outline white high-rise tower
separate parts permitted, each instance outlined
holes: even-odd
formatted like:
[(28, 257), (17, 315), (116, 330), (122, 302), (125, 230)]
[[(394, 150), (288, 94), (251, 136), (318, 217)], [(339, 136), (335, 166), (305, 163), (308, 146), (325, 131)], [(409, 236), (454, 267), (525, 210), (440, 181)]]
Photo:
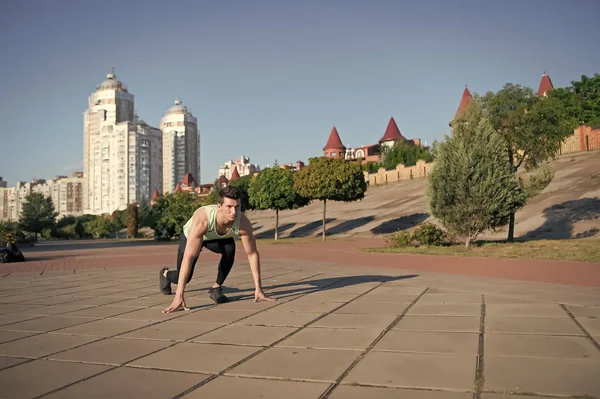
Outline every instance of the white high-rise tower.
[[(128, 204), (145, 199), (149, 200), (154, 187), (162, 185), (160, 174), (155, 175), (151, 172), (162, 169), (160, 153), (162, 144), (159, 130), (148, 126), (144, 123), (137, 121), (134, 115), (134, 96), (127, 91), (127, 87), (116, 79), (115, 73), (110, 73), (89, 98), (89, 107), (84, 113), (84, 160), (83, 203), (84, 213), (96, 214), (111, 213), (115, 210), (125, 209)], [(152, 162), (156, 163), (153, 168)]]
[(160, 126), (163, 136), (163, 194), (174, 192), (177, 184), (182, 182), (186, 173), (192, 174), (197, 183), (200, 184), (199, 149), (199, 135), (197, 127), (197, 119), (178, 98), (172, 107), (168, 109), (164, 117), (161, 119)]

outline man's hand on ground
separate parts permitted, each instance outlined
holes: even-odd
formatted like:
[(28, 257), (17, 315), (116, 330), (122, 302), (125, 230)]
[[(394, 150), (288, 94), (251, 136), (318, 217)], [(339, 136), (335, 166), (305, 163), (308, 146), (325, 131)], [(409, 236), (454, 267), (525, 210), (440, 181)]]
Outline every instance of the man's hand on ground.
[(277, 299), (272, 297), (267, 297), (262, 290), (256, 290), (255, 293), (255, 298), (254, 302), (265, 301), (277, 301)]
[(190, 310), (187, 306), (183, 297), (183, 295), (180, 297), (176, 295), (171, 305), (161, 312), (164, 313), (170, 313), (177, 310), (181, 307), (185, 310)]

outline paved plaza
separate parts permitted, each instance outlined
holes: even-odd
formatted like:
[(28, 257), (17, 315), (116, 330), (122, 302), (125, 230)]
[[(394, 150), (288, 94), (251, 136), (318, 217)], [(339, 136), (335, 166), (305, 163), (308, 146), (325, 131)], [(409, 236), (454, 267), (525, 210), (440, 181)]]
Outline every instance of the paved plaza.
[(254, 303), (252, 279), (246, 258), (241, 256), (226, 283), (225, 293), (232, 302), (215, 306), (206, 294), (216, 275), (215, 260), (199, 262), (185, 297), (191, 310), (162, 314), (173, 298), (158, 293), (158, 267), (91, 268), (59, 271), (3, 273), (0, 279), (0, 398), (228, 398), (331, 398), (335, 399), (374, 398), (458, 399), (479, 398), (600, 397), (600, 288), (425, 272), (406, 272), (400, 269), (341, 265), (337, 263), (287, 259), (267, 259), (263, 261), (263, 282), (266, 293), (277, 297), (279, 301)]

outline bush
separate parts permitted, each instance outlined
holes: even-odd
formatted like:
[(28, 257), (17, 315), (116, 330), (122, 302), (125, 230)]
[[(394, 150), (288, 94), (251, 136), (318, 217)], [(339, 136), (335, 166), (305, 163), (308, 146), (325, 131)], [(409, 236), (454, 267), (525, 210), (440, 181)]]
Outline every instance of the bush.
[(537, 169), (536, 173), (532, 174), (526, 186), (522, 181), (521, 185), (525, 185), (525, 189), (529, 198), (534, 197), (543, 191), (550, 183), (554, 177), (555, 171), (548, 165), (546, 164)]
[(392, 247), (408, 247), (414, 244), (412, 242), (412, 237), (410, 233), (403, 231), (393, 232), (389, 237), (389, 242)]
[(446, 241), (446, 233), (441, 229), (435, 225), (431, 223), (423, 223), (414, 231), (413, 235), (413, 239), (419, 242), (420, 245), (434, 245), (438, 246), (444, 244)]

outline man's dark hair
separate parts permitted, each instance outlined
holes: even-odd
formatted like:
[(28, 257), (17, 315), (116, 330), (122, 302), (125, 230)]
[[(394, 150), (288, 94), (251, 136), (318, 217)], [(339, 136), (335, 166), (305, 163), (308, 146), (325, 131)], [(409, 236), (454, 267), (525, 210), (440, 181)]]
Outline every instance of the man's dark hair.
[(238, 189), (234, 187), (230, 186), (226, 186), (226, 187), (221, 188), (218, 193), (218, 203), (222, 205), (224, 202), (224, 198), (229, 198), (235, 200), (239, 200), (240, 198), (240, 193)]

